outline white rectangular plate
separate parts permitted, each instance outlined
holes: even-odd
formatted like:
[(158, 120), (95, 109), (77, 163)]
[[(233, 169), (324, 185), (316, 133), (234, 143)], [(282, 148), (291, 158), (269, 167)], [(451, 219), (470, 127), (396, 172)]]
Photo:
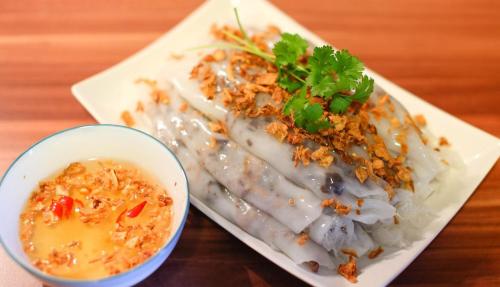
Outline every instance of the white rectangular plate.
[[(500, 155), (500, 140), (454, 117), (422, 100), (372, 71), (367, 71), (369, 75), (375, 79), (376, 83), (400, 101), (412, 114), (423, 113), (430, 124), (430, 130), (439, 135), (444, 134), (453, 144), (453, 149), (460, 154), (465, 164), (465, 169), (461, 175), (461, 180), (453, 182), (444, 190), (437, 192), (428, 199), (430, 206), (437, 212), (437, 218), (422, 231), (422, 239), (413, 243), (410, 247), (392, 252), (389, 256), (382, 257), (362, 267), (358, 282), (355, 286), (381, 286), (389, 283), (410, 264), (437, 235), (458, 211), (489, 171)], [(126, 60), (90, 78), (78, 83), (72, 87), (72, 92), (84, 107), (101, 123), (111, 123), (120, 124), (120, 113), (124, 110), (133, 108), (136, 102), (134, 98), (126, 96), (131, 82), (140, 77), (154, 77), (166, 62), (170, 54), (208, 43), (210, 39), (208, 35), (209, 27), (214, 23), (235, 23), (230, 0), (212, 0), (206, 2), (174, 28), (150, 45)], [(352, 284), (337, 274), (314, 274), (297, 265), (284, 255), (272, 249), (261, 241), (251, 236), (213, 211), (191, 195), (191, 203), (228, 231), (252, 248), (276, 264), (309, 284), (320, 286), (347, 286)], [(317, 45), (326, 43), (265, 0), (255, 1), (241, 1), (239, 8), (240, 15), (246, 26), (258, 27), (262, 28), (270, 24), (276, 25), (284, 31), (298, 33)]]

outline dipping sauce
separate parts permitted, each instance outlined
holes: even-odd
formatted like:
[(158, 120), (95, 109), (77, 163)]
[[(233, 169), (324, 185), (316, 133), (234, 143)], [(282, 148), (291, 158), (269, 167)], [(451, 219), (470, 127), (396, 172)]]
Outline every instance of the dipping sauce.
[(20, 217), (20, 236), (24, 250), (34, 265), (45, 273), (61, 277), (77, 279), (98, 279), (123, 272), (143, 262), (157, 252), (164, 244), (170, 233), (172, 214), (172, 200), (167, 193), (153, 178), (130, 163), (107, 160), (89, 160), (72, 163), (62, 171), (51, 177), (40, 182), (38, 186), (33, 192)]

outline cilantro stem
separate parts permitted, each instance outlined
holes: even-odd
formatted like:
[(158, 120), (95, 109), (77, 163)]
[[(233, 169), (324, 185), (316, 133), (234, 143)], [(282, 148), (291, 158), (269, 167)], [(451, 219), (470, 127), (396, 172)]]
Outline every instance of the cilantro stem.
[(247, 42), (243, 39), (233, 34), (223, 30), (221, 32), (226, 36), (236, 41), (240, 44), (246, 46), (247, 46)]
[[(275, 56), (271, 54), (265, 52), (259, 49), (248, 37), (241, 24), (237, 8), (234, 8), (234, 10), (238, 25), (240, 30), (243, 35), (243, 39), (233, 34), (226, 31), (221, 31), (224, 35), (240, 44), (242, 46), (236, 45), (231, 46), (234, 48), (239, 47), (238, 49), (251, 53), (264, 59), (265, 60), (274, 64)], [(291, 76), (300, 82), (305, 84), (306, 81), (291, 71), (287, 71)], [(297, 65), (297, 70), (307, 73), (310, 73), (306, 68), (300, 65)]]
[(304, 72), (307, 72), (305, 73), (309, 74), (309, 70), (301, 65), (299, 64), (296, 65), (297, 70)]
[(244, 40), (248, 43), (249, 42), (251, 42), (246, 33), (241, 23), (238, 10), (236, 7), (233, 8), (237, 22), (239, 29), (243, 35)]
[(293, 73), (294, 72), (287, 71), (290, 75), (299, 81), (305, 84), (306, 84), (306, 81), (304, 80), (300, 77)]
[(244, 42), (248, 47), (259, 51), (262, 52), (248, 36), (248, 35), (242, 25), (241, 22), (239, 15), (238, 9), (235, 7), (233, 7), (238, 26), (241, 33), (242, 33)]
[(204, 45), (195, 47), (185, 50), (188, 51), (194, 51), (204, 49), (216, 48), (225, 49), (235, 49), (247, 52), (253, 54), (262, 58), (272, 63), (273, 63), (273, 58), (268, 54), (259, 50), (252, 49), (251, 47), (228, 43), (214, 43), (216, 44)]
[(274, 56), (271, 55), (262, 51), (259, 49), (256, 50), (252, 50), (251, 54), (252, 53), (263, 58), (264, 59), (269, 62), (274, 63)]
[(252, 53), (252, 51), (251, 51), (247, 48), (239, 45), (227, 43), (216, 43), (214, 44), (204, 45), (191, 48), (190, 48), (185, 51), (194, 51), (204, 49), (216, 48), (225, 49), (235, 49)]
[(236, 48), (232, 46), (237, 46), (235, 45), (234, 45), (226, 43), (214, 43), (216, 44), (211, 44), (198, 46), (192, 47), (185, 50), (187, 52), (196, 51), (205, 49), (216, 48)]
[(241, 46), (245, 48), (244, 50), (248, 52), (256, 55), (272, 63), (274, 60), (274, 56), (270, 54), (264, 52), (254, 45), (250, 45), (242, 39), (239, 37), (235, 35), (225, 31), (222, 31), (223, 34), (239, 43)]

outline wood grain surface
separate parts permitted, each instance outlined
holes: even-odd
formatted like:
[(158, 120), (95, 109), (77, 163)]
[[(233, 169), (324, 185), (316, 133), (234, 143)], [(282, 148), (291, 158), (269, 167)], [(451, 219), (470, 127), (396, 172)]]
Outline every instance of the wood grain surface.
[[(134, 1), (0, 0), (0, 173), (4, 172), (16, 156), (40, 138), (62, 129), (95, 121), (70, 94), (70, 85), (120, 61), (145, 46), (181, 20), (200, 4), (201, 0), (169, 1)], [(369, 67), (442, 109), (496, 136), (500, 135), (500, 0), (407, 0), (295, 1), (273, 0), (276, 5), (308, 28), (338, 47), (347, 48), (362, 59)], [(461, 285), (500, 286), (500, 168), (497, 164), (464, 207), (436, 239), (392, 284), (396, 286)], [(140, 286), (275, 286), (297, 286), (303, 283), (253, 251), (192, 207), (185, 230), (177, 247), (164, 265)], [(40, 284), (17, 266), (0, 249), (0, 286), (36, 286)]]

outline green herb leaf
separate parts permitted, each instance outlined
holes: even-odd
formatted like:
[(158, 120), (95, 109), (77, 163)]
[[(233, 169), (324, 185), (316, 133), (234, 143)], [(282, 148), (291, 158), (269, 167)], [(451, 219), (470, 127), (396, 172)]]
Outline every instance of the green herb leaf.
[(353, 100), (362, 103), (366, 102), (373, 91), (374, 87), (374, 80), (365, 75), (361, 78), (361, 80), (358, 84), (355, 90), (355, 93), (351, 96)]
[(324, 111), (321, 105), (317, 103), (311, 104), (310, 103), (305, 106), (304, 112), (306, 120), (304, 124), (304, 128), (308, 131), (312, 133), (315, 133), (322, 129), (330, 127), (329, 126), (329, 122), (325, 119), (323, 119), (323, 113)]
[(283, 88), (292, 93), (301, 88), (304, 86), (304, 82), (300, 81), (296, 78), (302, 79), (300, 78), (305, 77), (304, 72), (293, 69), (295, 68), (291, 66), (290, 65), (289, 69), (279, 69), (277, 83), (278, 81), (279, 86)]
[(307, 88), (303, 87), (299, 92), (288, 100), (284, 107), (283, 111), (284, 115), (293, 115), (294, 122), (297, 127), (303, 128), (312, 133), (315, 133), (322, 129), (327, 128), (330, 126), (328, 121), (323, 118), (324, 111), (321, 105), (317, 103), (310, 103), (309, 99), (306, 98)]
[(346, 50), (338, 51), (334, 52), (330, 46), (323, 46), (314, 48), (313, 55), (309, 58), (308, 65), (310, 72), (306, 79), (306, 83), (310, 86), (312, 95), (319, 96), (329, 99), (335, 94), (344, 91), (351, 91), (358, 83), (358, 79), (362, 76), (363, 65), (357, 58), (353, 56)]
[(318, 82), (312, 85), (311, 86), (311, 92), (313, 96), (329, 97), (338, 91), (337, 85), (334, 82), (332, 77), (324, 77)]
[(321, 82), (326, 78), (331, 78), (334, 66), (334, 62), (333, 51), (332, 47), (326, 45), (321, 47), (316, 47), (313, 52), (313, 54), (308, 60), (308, 66), (310, 70), (310, 73), (306, 80), (307, 84), (311, 86), (317, 85)]
[(303, 88), (296, 94), (290, 98), (284, 106), (283, 110), (283, 114), (287, 116), (288, 116), (297, 111), (303, 110), (302, 109), (308, 101), (305, 96), (307, 91)]
[(330, 104), (330, 111), (334, 113), (344, 113), (352, 103), (352, 99), (349, 97), (337, 95), (337, 96), (334, 97)]
[(363, 66), (362, 62), (357, 58), (349, 53), (348, 50), (343, 50), (337, 51), (334, 54), (333, 68), (339, 80), (346, 81), (346, 84), (349, 83), (350, 88), (354, 88), (355, 85), (358, 79), (362, 76)]
[(295, 91), (303, 86), (303, 83), (299, 82), (289, 75), (280, 72), (279, 75), (277, 82), (278, 81), (279, 86), (286, 90), (290, 92), (294, 92)]
[(305, 106), (304, 111), (305, 115), (308, 120), (314, 121), (318, 120), (322, 117), (323, 113), (323, 109), (321, 105), (317, 103), (312, 103), (314, 104), (309, 103)]
[(273, 49), (273, 53), (275, 56), (275, 65), (279, 68), (289, 65), (295, 65), (298, 58), (306, 52), (308, 45), (307, 41), (301, 37), (297, 34), (283, 33), (280, 41), (276, 43)]

